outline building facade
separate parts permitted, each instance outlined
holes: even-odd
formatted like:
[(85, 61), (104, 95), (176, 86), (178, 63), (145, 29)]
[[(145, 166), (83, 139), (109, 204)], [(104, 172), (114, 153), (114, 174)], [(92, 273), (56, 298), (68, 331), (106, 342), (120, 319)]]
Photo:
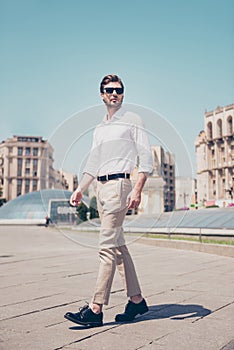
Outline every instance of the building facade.
[(220, 206), (224, 206), (233, 201), (234, 171), (234, 131), (233, 127), (234, 111), (234, 104), (223, 107), (218, 107), (214, 110), (209, 112), (205, 112), (204, 117), (204, 131), (201, 131), (195, 142), (197, 167), (197, 197), (198, 203), (212, 203)]
[(8, 201), (13, 199), (22, 194), (22, 195), (27, 193), (44, 189), (61, 188), (73, 190), (69, 188), (67, 181), (59, 171), (54, 170), (53, 165), (54, 160), (53, 157), (53, 149), (49, 142), (40, 137), (28, 136), (13, 136), (13, 137), (5, 140), (0, 143), (0, 186), (2, 190), (2, 198), (4, 198)]
[(67, 188), (66, 189), (73, 192), (78, 186), (78, 179), (77, 175), (75, 175), (71, 173), (67, 172), (63, 170), (60, 171), (60, 172), (62, 176), (63, 182), (65, 183), (63, 187), (63, 188)]
[[(170, 211), (174, 210), (175, 204), (175, 161), (173, 155), (166, 151), (160, 146), (151, 146), (153, 161), (153, 171), (148, 178), (142, 192), (142, 200), (139, 207), (138, 212), (139, 214), (143, 213), (149, 215), (157, 214), (161, 213), (165, 211)], [(133, 175), (133, 183), (134, 181), (134, 173)]]
[(164, 150), (161, 146), (152, 146), (152, 151), (154, 162), (154, 172), (157, 171), (157, 173), (161, 175), (164, 182), (163, 191), (164, 212), (173, 211), (175, 207), (175, 162), (174, 155), (169, 152)]

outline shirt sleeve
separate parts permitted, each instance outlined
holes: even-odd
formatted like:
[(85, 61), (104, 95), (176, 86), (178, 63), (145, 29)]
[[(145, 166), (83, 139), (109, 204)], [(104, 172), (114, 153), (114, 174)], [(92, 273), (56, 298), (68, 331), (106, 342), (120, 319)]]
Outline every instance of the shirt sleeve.
[(146, 133), (145, 127), (143, 122), (141, 118), (138, 118), (137, 122), (132, 128), (132, 133), (136, 148), (137, 152), (138, 162), (137, 167), (138, 165), (138, 172), (144, 172), (151, 173), (153, 170), (153, 162), (152, 153), (147, 134)]
[(96, 139), (96, 128), (93, 135), (93, 141), (91, 149), (85, 166), (83, 172), (83, 174), (87, 173), (96, 178), (98, 166), (98, 147)]

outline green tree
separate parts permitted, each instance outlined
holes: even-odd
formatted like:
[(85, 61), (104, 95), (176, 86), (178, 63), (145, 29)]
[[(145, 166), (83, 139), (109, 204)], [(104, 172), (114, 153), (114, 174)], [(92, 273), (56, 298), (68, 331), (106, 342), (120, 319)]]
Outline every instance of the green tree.
[(1, 185), (0, 187), (0, 208), (5, 202), (6, 204), (6, 199), (5, 198), (1, 198), (3, 194), (3, 191)]
[(78, 218), (79, 216), (80, 221), (82, 221), (82, 222), (87, 220), (87, 216), (88, 208), (86, 206), (82, 201), (81, 203), (77, 208)]
[(97, 208), (97, 201), (95, 196), (93, 196), (90, 201), (90, 205), (89, 209), (90, 215), (90, 219), (98, 218), (99, 216)]

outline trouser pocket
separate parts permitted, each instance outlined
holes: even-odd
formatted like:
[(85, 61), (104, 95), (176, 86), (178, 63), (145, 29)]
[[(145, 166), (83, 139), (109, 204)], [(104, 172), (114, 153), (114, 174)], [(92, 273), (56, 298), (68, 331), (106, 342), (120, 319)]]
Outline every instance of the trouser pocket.
[(98, 210), (101, 211), (106, 211), (110, 213), (114, 213), (122, 210), (127, 207), (127, 198), (132, 189), (131, 182), (130, 180), (126, 179), (114, 179), (116, 180), (106, 181), (108, 182), (98, 184), (97, 193)]

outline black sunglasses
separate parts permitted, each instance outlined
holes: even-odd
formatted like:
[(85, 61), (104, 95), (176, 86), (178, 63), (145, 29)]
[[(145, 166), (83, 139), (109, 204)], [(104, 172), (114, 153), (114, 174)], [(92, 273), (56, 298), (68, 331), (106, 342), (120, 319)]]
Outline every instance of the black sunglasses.
[(104, 92), (106, 92), (108, 94), (112, 94), (114, 91), (119, 95), (123, 94), (124, 90), (122, 87), (115, 87), (117, 88), (111, 87), (106, 87), (108, 88), (104, 88)]

